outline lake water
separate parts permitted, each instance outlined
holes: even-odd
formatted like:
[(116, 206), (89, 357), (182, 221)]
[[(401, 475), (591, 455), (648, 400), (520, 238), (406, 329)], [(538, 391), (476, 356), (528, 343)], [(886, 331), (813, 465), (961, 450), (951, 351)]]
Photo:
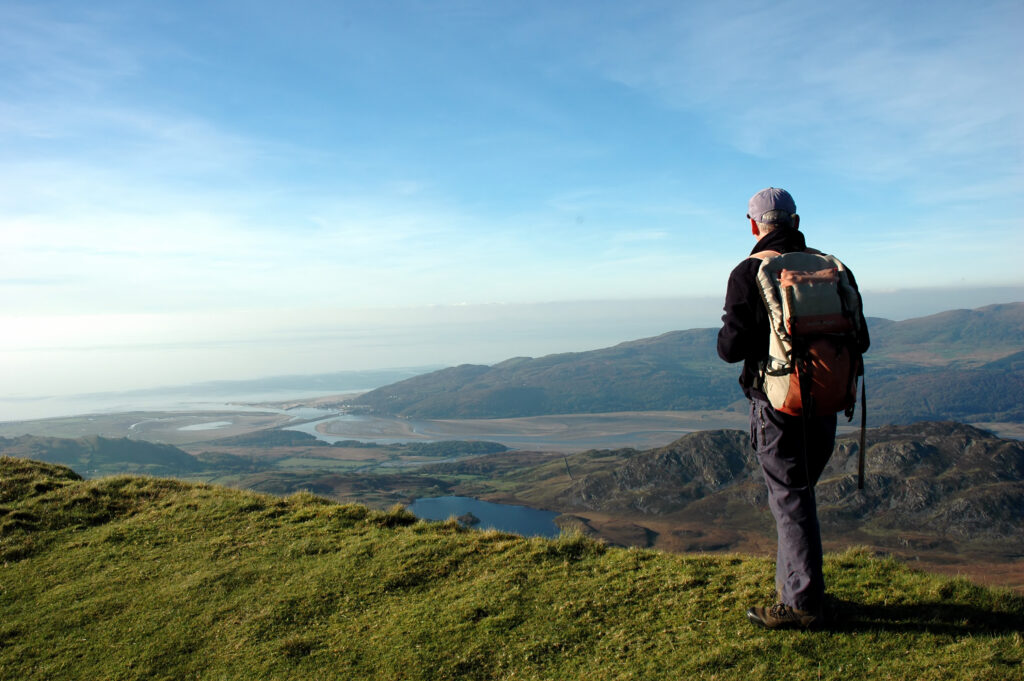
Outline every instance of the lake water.
[(416, 499), (407, 509), (418, 517), (427, 520), (445, 520), (452, 516), (459, 516), (469, 512), (479, 518), (481, 522), (472, 527), (481, 529), (492, 529), (528, 536), (557, 537), (560, 533), (560, 529), (553, 521), (560, 513), (534, 509), (523, 506), (494, 503), (467, 497), (448, 496)]

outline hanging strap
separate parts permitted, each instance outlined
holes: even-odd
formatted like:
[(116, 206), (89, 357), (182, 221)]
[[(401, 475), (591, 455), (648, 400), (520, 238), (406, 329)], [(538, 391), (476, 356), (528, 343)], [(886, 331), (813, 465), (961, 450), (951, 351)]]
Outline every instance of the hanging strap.
[(800, 374), (798, 382), (798, 388), (800, 392), (801, 410), (800, 416), (802, 441), (802, 454), (806, 483), (812, 501), (816, 504), (814, 487), (815, 485), (811, 478), (810, 474), (808, 448), (808, 431), (807, 426), (808, 414), (813, 413), (813, 397), (810, 393), (809, 386), (811, 380), (809, 372), (810, 362), (804, 358), (796, 360)]
[(858, 490), (864, 490), (866, 451), (866, 388), (863, 374), (861, 377), (861, 423), (859, 447), (858, 474)]

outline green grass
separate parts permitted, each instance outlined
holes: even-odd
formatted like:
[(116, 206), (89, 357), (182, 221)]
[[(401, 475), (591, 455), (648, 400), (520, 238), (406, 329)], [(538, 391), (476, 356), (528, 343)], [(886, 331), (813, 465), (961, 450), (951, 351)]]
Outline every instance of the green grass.
[(327, 458), (293, 456), (275, 461), (274, 464), (275, 468), (287, 470), (304, 469), (335, 471), (343, 471), (361, 468), (366, 468), (378, 462), (372, 461), (355, 461)]
[(818, 632), (769, 632), (751, 627), (742, 614), (747, 605), (767, 602), (773, 586), (771, 561), (743, 556), (670, 555), (652, 551), (609, 548), (577, 535), (548, 540), (462, 529), (455, 523), (423, 523), (401, 509), (379, 512), (355, 505), (340, 505), (303, 493), (284, 498), (155, 478), (120, 477), (83, 481), (63, 467), (0, 457), (0, 679), (750, 679), (1024, 679), (1024, 600), (1009, 593), (915, 572), (894, 561), (875, 559), (862, 550), (828, 556), (826, 567), (837, 623)]

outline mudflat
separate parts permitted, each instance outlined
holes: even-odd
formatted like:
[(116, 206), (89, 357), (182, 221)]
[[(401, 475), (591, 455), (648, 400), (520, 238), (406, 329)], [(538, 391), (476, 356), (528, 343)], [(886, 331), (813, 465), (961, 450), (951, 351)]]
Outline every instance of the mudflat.
[(568, 452), (601, 449), (630, 447), (644, 449), (666, 445), (687, 432), (723, 428), (746, 429), (747, 415), (736, 411), (717, 410), (713, 411), (671, 411), (557, 415), (498, 419), (467, 419), (421, 420), (387, 417), (344, 416), (320, 422), (316, 428), (319, 433), (342, 439), (399, 439), (422, 440), (469, 439), (495, 441), (516, 449)]
[[(566, 453), (596, 449), (634, 448), (647, 449), (666, 445), (688, 432), (726, 428), (744, 430), (748, 427), (746, 411), (741, 410), (714, 410), (710, 411), (667, 411), (553, 415), (517, 418), (420, 420), (402, 418), (340, 415), (316, 422), (315, 432), (328, 439), (426, 441), (433, 440), (486, 440), (499, 442), (513, 449), (536, 450)], [(272, 408), (267, 411), (139, 411), (94, 414), (44, 419), (0, 422), (0, 437), (31, 435), (72, 438), (94, 435), (112, 438), (122, 437), (178, 445), (198, 443), (270, 428), (301, 426), (304, 422), (287, 413)], [(1011, 423), (978, 423), (981, 427), (1007, 438), (1024, 439), (1024, 425)], [(853, 427), (841, 422), (840, 431), (850, 431)], [(311, 433), (314, 427), (308, 424), (303, 430)]]
[[(565, 452), (628, 447), (643, 449), (666, 445), (689, 431), (724, 428), (745, 429), (746, 413), (721, 410), (704, 412), (624, 412), (600, 414), (578, 414), (499, 419), (415, 420), (394, 417), (338, 416), (318, 421), (314, 430), (328, 439), (428, 441), (433, 440), (490, 440), (517, 449)], [(0, 437), (31, 435), (72, 438), (94, 435), (112, 438), (127, 438), (179, 445), (194, 444), (265, 429), (286, 426), (301, 426), (302, 422), (285, 412), (224, 411), (140, 411), (96, 414), (33, 420), (0, 422)], [(314, 427), (308, 424), (303, 430), (311, 431)]]
[[(500, 419), (416, 420), (393, 417), (339, 416), (318, 421), (314, 430), (328, 439), (428, 441), (433, 440), (490, 440), (518, 449), (570, 452), (598, 448), (650, 448), (668, 444), (687, 432), (721, 428), (745, 429), (745, 413), (721, 410), (704, 412), (630, 412), (560, 415)], [(31, 435), (72, 438), (94, 435), (112, 438), (127, 438), (179, 445), (194, 444), (265, 429), (286, 426), (302, 426), (302, 422), (285, 412), (224, 411), (140, 411), (96, 414), (33, 420), (0, 422), (0, 437)], [(308, 424), (303, 430), (312, 431), (313, 427)]]
[(223, 411), (157, 412), (136, 411), (132, 412), (95, 414), (34, 420), (0, 422), (0, 437), (14, 437), (26, 435), (67, 438), (75, 438), (94, 435), (111, 438), (128, 438), (177, 445), (207, 441), (285, 425), (294, 420), (292, 416), (282, 413), (225, 410)]

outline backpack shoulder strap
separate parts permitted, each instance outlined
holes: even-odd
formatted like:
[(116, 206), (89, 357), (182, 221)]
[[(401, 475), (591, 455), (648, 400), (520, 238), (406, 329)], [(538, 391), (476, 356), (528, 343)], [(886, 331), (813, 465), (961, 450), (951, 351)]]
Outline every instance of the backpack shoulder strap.
[[(780, 252), (772, 250), (766, 250), (749, 255), (748, 258), (757, 259), (763, 261), (769, 258), (781, 255)], [(816, 255), (825, 255), (825, 253), (819, 250), (811, 248), (806, 248), (800, 252)]]
[(780, 255), (780, 252), (771, 250), (767, 250), (752, 254), (747, 258), (751, 259), (755, 259), (763, 261), (769, 258), (774, 257)]

